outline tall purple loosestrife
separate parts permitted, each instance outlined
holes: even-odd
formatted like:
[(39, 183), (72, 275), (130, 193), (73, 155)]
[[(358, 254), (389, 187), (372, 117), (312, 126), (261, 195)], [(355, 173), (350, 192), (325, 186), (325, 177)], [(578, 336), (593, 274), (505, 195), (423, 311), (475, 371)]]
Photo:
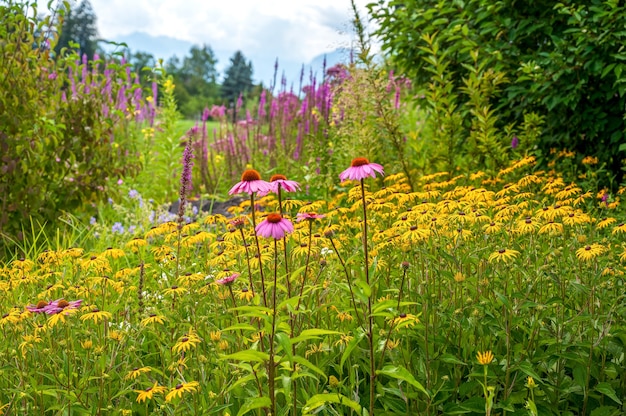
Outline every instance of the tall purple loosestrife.
[(184, 220), (184, 214), (186, 206), (188, 193), (192, 190), (192, 170), (194, 162), (193, 161), (194, 156), (192, 146), (192, 141), (191, 136), (189, 136), (184, 150), (182, 162), (182, 169), (180, 183), (180, 190), (179, 194), (180, 202), (178, 212), (178, 226), (179, 230), (182, 228)]

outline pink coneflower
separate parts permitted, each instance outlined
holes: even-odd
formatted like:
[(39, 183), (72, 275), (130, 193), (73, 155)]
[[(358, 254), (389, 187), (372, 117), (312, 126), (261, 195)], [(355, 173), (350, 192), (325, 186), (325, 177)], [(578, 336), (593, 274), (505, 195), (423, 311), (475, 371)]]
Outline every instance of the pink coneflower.
[(274, 174), (270, 179), (269, 185), (270, 187), (269, 191), (265, 192), (259, 192), (257, 195), (261, 197), (266, 195), (270, 192), (277, 194), (279, 193), (279, 189), (283, 190), (286, 192), (295, 192), (300, 190), (300, 185), (297, 181), (287, 180), (286, 176), (279, 174)]
[(268, 238), (281, 239), (287, 234), (293, 232), (294, 228), (292, 223), (288, 220), (282, 217), (282, 215), (277, 213), (272, 213), (267, 216), (265, 220), (258, 224), (255, 229), (257, 233), (263, 237)]
[(41, 300), (35, 305), (28, 305), (26, 308), (32, 313), (44, 313), (49, 306), (50, 304), (49, 302), (42, 300)]
[(311, 221), (316, 219), (320, 219), (325, 217), (326, 216), (322, 214), (308, 213), (298, 213), (297, 216), (297, 222), (300, 222), (304, 220), (309, 220)]
[(230, 285), (241, 275), (238, 273), (233, 273), (231, 275), (221, 279), (217, 280), (216, 283), (222, 285)]
[(47, 314), (57, 314), (65, 311), (79, 308), (83, 300), (68, 301), (64, 299), (59, 299), (52, 302), (44, 309)]
[(375, 163), (371, 163), (365, 158), (354, 158), (351, 163), (351, 167), (343, 171), (339, 176), (341, 181), (350, 180), (361, 180), (367, 177), (375, 177), (377, 172), (384, 176), (383, 166)]
[(243, 172), (240, 183), (239, 182), (230, 189), (228, 193), (231, 195), (239, 193), (244, 193), (253, 194), (259, 192), (264, 192), (266, 193), (270, 191), (270, 185), (267, 181), (262, 180), (258, 171), (251, 169)]

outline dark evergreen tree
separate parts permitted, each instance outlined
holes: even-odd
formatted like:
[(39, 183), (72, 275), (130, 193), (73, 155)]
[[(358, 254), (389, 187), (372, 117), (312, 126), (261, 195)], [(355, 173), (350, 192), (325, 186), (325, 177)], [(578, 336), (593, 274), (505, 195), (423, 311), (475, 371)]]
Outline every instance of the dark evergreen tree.
[(92, 59), (97, 49), (97, 35), (96, 16), (89, 0), (83, 0), (77, 7), (75, 2), (71, 3), (69, 10), (64, 10), (61, 31), (58, 42), (55, 48), (55, 52), (59, 54), (63, 48), (70, 48), (70, 42), (78, 43), (78, 48), (81, 55), (86, 55), (88, 59)]
[[(237, 101), (240, 96), (245, 100), (248, 92), (252, 90), (253, 86), (252, 77), (253, 71), (251, 62), (247, 62), (243, 54), (239, 50), (230, 59), (231, 63), (225, 72), (225, 77), (221, 89), (221, 95), (228, 105), (235, 110)], [(237, 115), (233, 110), (233, 118), (235, 119)]]

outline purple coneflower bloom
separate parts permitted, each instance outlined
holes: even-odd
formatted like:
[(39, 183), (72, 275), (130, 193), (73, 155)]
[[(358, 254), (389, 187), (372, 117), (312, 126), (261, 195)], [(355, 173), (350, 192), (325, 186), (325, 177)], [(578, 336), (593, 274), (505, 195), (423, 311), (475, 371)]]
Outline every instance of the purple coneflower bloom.
[(233, 283), (240, 275), (239, 273), (233, 273), (231, 275), (221, 279), (217, 280), (216, 283), (222, 285), (229, 285)]
[(270, 179), (269, 185), (270, 189), (266, 192), (259, 192), (258, 195), (260, 196), (264, 196), (271, 192), (278, 194), (279, 188), (287, 192), (295, 192), (300, 190), (300, 185), (297, 181), (287, 180), (286, 176), (279, 174), (274, 174)]
[(41, 300), (35, 305), (28, 305), (26, 308), (32, 313), (45, 313), (50, 304), (49, 302), (42, 300)]
[(82, 300), (68, 301), (64, 299), (59, 299), (54, 301), (50, 302), (45, 311), (48, 314), (57, 314), (67, 310), (76, 309), (80, 307)]
[(241, 181), (234, 185), (229, 191), (229, 195), (240, 193), (246, 193), (251, 194), (259, 192), (263, 192), (268, 193), (271, 189), (269, 183), (261, 179), (260, 174), (255, 170), (250, 169), (243, 172), (242, 176)]
[(322, 214), (308, 213), (298, 213), (297, 216), (297, 221), (300, 222), (304, 220), (309, 220), (311, 221), (316, 219), (320, 219), (325, 217), (326, 216)]
[(363, 179), (367, 177), (375, 177), (377, 172), (384, 176), (383, 166), (375, 163), (371, 163), (365, 158), (354, 158), (351, 163), (351, 167), (343, 171), (339, 176), (341, 181), (350, 180), (359, 180)]
[(292, 223), (288, 220), (284, 218), (278, 213), (272, 213), (267, 216), (265, 220), (264, 220), (256, 226), (256, 232), (263, 237), (268, 238), (281, 239), (287, 234), (293, 232), (294, 228)]

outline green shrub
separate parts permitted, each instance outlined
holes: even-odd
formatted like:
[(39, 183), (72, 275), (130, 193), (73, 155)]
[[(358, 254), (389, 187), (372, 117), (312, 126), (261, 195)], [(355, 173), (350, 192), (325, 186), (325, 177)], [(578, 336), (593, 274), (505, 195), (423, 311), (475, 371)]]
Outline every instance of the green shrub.
[(30, 16), (37, 15), (34, 6), (10, 2), (0, 6), (0, 51), (2, 62), (0, 66), (0, 146), (2, 157), (0, 164), (0, 196), (0, 232), (3, 236), (0, 247), (19, 242), (23, 238), (21, 229), (33, 219), (40, 223), (54, 223), (63, 211), (79, 212), (80, 208), (107, 197), (117, 186), (117, 182), (127, 175), (136, 173), (140, 166), (135, 150), (136, 123), (155, 114), (144, 105), (138, 85), (134, 83), (127, 65), (102, 63), (97, 56), (90, 62), (71, 53), (55, 61), (51, 55), (57, 35), (53, 31), (54, 14), (40, 21)]
[[(626, 150), (624, 131), (624, 110), (626, 103), (626, 80), (622, 75), (626, 53), (623, 46), (626, 35), (626, 6), (614, 1), (575, 2), (563, 1), (549, 7), (543, 2), (486, 1), (393, 0), (386, 4), (381, 1), (369, 5), (372, 16), (379, 24), (383, 47), (397, 66), (423, 86), (433, 81), (433, 54), (428, 39), (436, 38), (449, 92), (440, 99), (449, 100), (449, 95), (462, 95), (467, 81), (475, 74), (474, 55), (480, 56), (482, 66), (479, 76), (491, 72), (503, 76), (498, 90), (493, 90), (491, 110), (497, 110), (499, 127), (523, 123), (525, 114), (533, 113), (545, 116), (537, 154), (544, 158), (551, 148), (566, 148), (579, 154), (579, 161), (586, 155), (597, 156), (607, 167), (606, 183), (613, 176), (622, 179), (620, 170)], [(461, 99), (456, 102), (449, 115), (462, 119), (463, 138), (471, 135), (473, 112), (469, 100)]]

